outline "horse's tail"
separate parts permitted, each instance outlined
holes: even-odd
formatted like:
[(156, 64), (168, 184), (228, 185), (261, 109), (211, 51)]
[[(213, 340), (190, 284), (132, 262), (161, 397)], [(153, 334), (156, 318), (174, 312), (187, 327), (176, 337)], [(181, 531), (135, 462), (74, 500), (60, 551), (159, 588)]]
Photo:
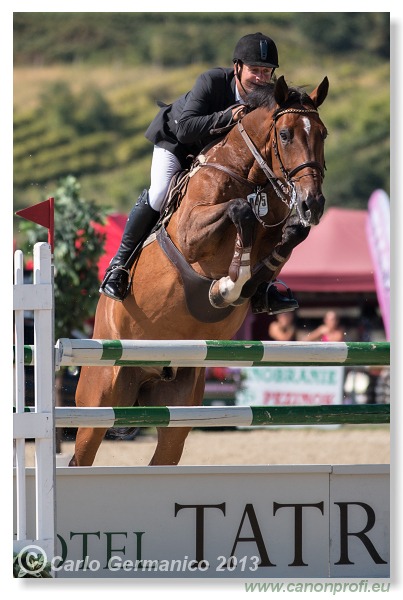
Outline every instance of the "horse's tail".
[(141, 427), (121, 427), (119, 428), (112, 428), (107, 431), (106, 436), (110, 439), (114, 440), (129, 441), (133, 440), (140, 433)]

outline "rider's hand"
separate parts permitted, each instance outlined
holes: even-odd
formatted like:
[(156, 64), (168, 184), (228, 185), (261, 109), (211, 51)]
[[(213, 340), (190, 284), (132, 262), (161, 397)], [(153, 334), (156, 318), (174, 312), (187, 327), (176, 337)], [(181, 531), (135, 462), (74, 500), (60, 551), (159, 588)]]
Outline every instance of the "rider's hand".
[(234, 107), (232, 110), (232, 118), (234, 122), (238, 121), (245, 116), (246, 112), (246, 110), (245, 106), (241, 105), (240, 106)]

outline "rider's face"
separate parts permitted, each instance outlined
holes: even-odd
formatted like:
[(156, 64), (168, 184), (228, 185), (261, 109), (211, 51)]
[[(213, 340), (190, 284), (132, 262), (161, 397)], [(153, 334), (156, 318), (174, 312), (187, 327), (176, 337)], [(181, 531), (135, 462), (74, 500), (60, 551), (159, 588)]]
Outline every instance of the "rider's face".
[[(251, 91), (257, 86), (266, 85), (271, 79), (274, 68), (243, 64), (238, 66), (239, 70), (238, 71), (239, 77), (240, 75), (241, 82), (247, 93)], [(236, 70), (237, 65), (235, 65)]]

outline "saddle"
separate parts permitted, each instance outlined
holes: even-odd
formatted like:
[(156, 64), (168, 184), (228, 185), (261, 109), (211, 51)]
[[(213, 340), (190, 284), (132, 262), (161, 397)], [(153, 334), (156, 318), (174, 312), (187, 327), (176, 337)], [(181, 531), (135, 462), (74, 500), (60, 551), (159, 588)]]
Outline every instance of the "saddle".
[[(206, 160), (202, 152), (196, 157), (188, 157), (193, 160), (189, 168), (181, 170), (174, 174), (170, 181), (168, 189), (163, 203), (164, 209), (160, 217), (150, 234), (139, 249), (139, 251), (154, 241), (157, 233), (161, 228), (167, 226), (172, 216), (178, 209), (186, 193), (189, 180), (200, 168), (200, 165)], [(206, 147), (205, 151), (217, 142), (215, 141)]]
[(162, 226), (166, 226), (174, 213), (178, 208), (183, 198), (186, 193), (191, 169), (185, 169), (176, 173), (172, 178), (169, 185), (165, 199), (163, 204), (165, 207), (157, 224), (155, 230), (159, 229)]

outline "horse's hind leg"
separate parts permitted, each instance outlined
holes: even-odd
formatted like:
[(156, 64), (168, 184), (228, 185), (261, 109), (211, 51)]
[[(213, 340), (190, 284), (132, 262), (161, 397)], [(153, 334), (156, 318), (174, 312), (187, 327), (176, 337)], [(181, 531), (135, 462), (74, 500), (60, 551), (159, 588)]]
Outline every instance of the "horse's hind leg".
[(96, 454), (108, 428), (84, 428), (82, 427), (78, 429), (76, 437), (75, 452), (69, 463), (69, 466), (91, 466), (95, 459)]
[[(121, 405), (132, 406), (136, 400), (138, 392), (137, 368), (112, 367), (82, 367), (80, 377), (76, 392), (76, 407), (111, 407)], [(79, 427), (76, 435), (75, 452), (68, 466), (91, 466), (101, 443), (108, 428), (101, 428)]]
[(191, 428), (181, 427), (177, 427), (175, 428), (158, 428), (158, 443), (154, 454), (149, 464), (150, 466), (167, 465), (177, 466), (183, 453), (184, 445)]
[[(175, 381), (159, 386), (159, 394), (156, 393), (155, 388), (152, 396), (154, 404), (161, 404), (161, 399), (163, 405), (170, 406), (179, 405), (177, 406), (188, 405), (197, 406), (202, 404), (204, 392), (205, 376), (205, 369), (187, 368), (178, 369), (177, 377)], [(185, 441), (191, 429), (186, 427), (175, 427), (169, 428), (165, 427), (157, 429), (158, 435), (158, 441), (156, 449), (152, 458), (149, 464), (154, 466), (159, 465), (177, 465), (182, 455)]]
[[(75, 398), (77, 407), (97, 407), (111, 405), (108, 401), (112, 387), (112, 368), (94, 367), (87, 367), (83, 366), (81, 370)], [(99, 428), (79, 427), (76, 435), (75, 452), (68, 466), (92, 466), (97, 452), (107, 430), (106, 428)]]

